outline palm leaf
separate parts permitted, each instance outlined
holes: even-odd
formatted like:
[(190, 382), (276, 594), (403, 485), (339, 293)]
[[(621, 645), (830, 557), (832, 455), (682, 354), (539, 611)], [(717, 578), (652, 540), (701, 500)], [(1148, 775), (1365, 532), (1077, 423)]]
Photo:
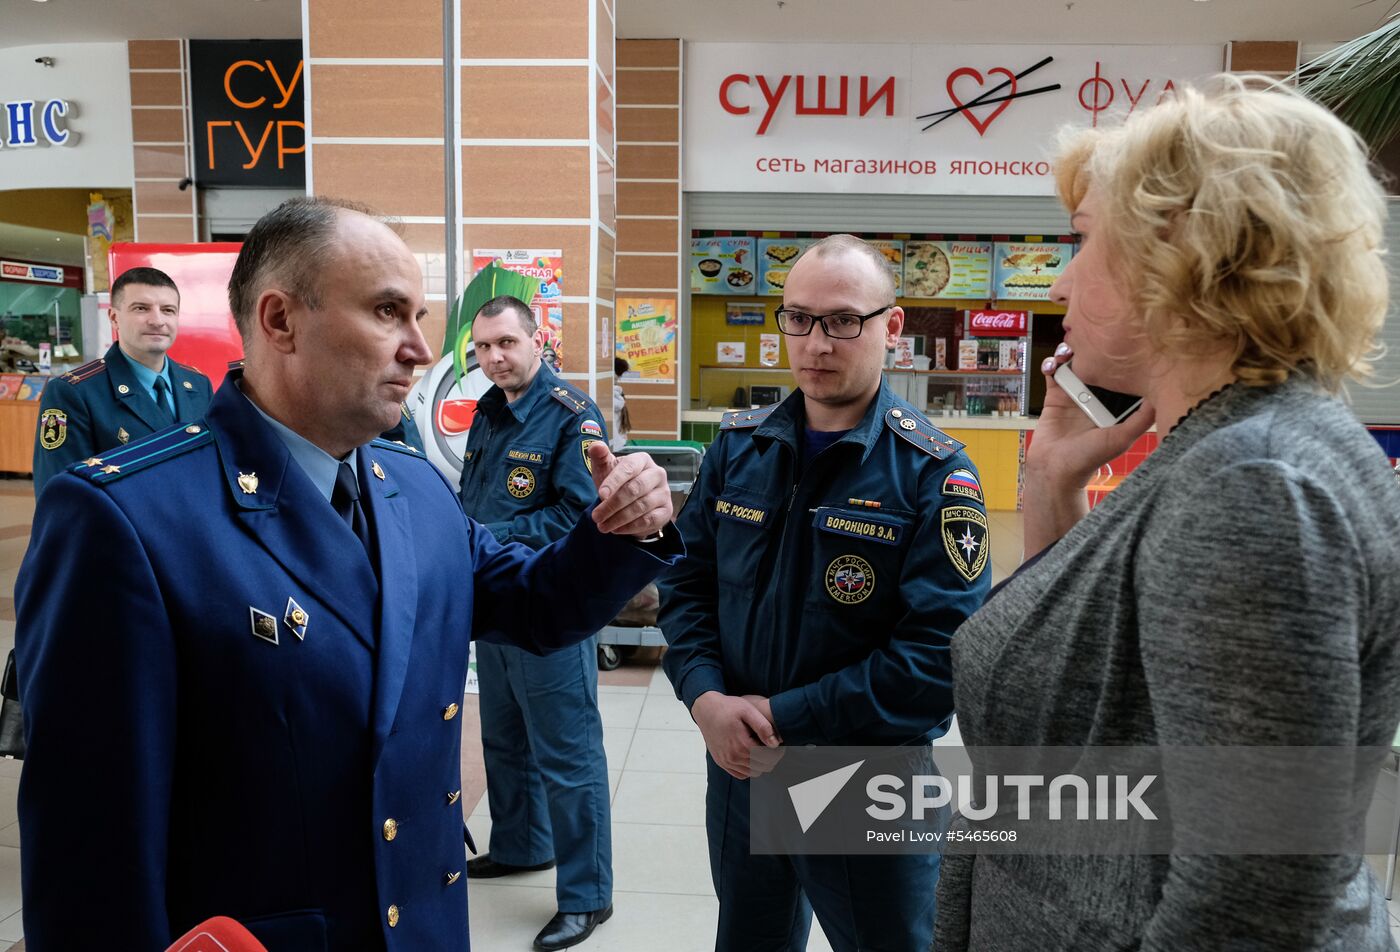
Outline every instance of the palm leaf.
[(1291, 77), (1305, 94), (1330, 108), (1362, 136), (1374, 154), (1400, 134), (1400, 14), (1377, 29), (1345, 44), (1304, 65)]
[(471, 321), (482, 306), (495, 297), (502, 295), (511, 295), (527, 303), (532, 301), (540, 286), (540, 280), (511, 271), (493, 261), (475, 276), (459, 296), (448, 316), (443, 353), (452, 353), (456, 378), (459, 382), (466, 374), (466, 347), (470, 340)]

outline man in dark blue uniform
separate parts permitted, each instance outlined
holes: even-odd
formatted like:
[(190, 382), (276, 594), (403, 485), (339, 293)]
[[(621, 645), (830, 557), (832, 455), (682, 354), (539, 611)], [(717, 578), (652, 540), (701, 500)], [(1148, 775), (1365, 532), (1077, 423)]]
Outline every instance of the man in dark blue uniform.
[(264, 216), (247, 237), (230, 281), (230, 300), (247, 353), (246, 368), (227, 377), (203, 422), (167, 430), (89, 460), (51, 480), (16, 587), (17, 659), (26, 705), (27, 760), (19, 798), (26, 942), (36, 952), (108, 947), (155, 952), (214, 914), (239, 918), (271, 950), (343, 949), (466, 950), (469, 946), (462, 824), (459, 713), (471, 636), (553, 651), (586, 638), (680, 551), (676, 532), (659, 533), (671, 510), (664, 472), (651, 461), (591, 448), (599, 503), (563, 539), (541, 551), (501, 543), (463, 514), (452, 487), (420, 453), (374, 437), (395, 423), (417, 364), (432, 358), (418, 324), (426, 312), (419, 266), (401, 238), (369, 216), (315, 199), (295, 199)]
[[(542, 656), (506, 644), (477, 645), (482, 737), (492, 824), (488, 853), (467, 863), (468, 878), (492, 878), (556, 865), (557, 913), (535, 939), (536, 950), (564, 949), (584, 941), (612, 912), (611, 841), (608, 776), (598, 704), (596, 638), (590, 638), (571, 648)], [(471, 332), (476, 358), (494, 385), (480, 398), (464, 454), (460, 493), (464, 511), (503, 541), (541, 548), (565, 535), (595, 498), (588, 447), (607, 440), (598, 408), (586, 395), (563, 382), (542, 358), (545, 337), (528, 305), (516, 298), (503, 295), (485, 303), (474, 318)]]
[(166, 353), (178, 336), (180, 297), (174, 281), (161, 270), (143, 267), (128, 270), (116, 279), (111, 288), (110, 313), (116, 339), (104, 356), (52, 380), (42, 395), (33, 466), (36, 498), (50, 479), (74, 462), (180, 422), (194, 422), (204, 415), (211, 397), (211, 383), (202, 373), (169, 359)]
[(865, 242), (842, 234), (814, 244), (791, 269), (778, 315), (798, 389), (777, 407), (727, 414), (679, 522), (690, 556), (662, 580), (660, 625), (670, 645), (662, 665), (704, 736), (709, 754), (707, 815), (712, 873), (720, 904), (717, 948), (726, 952), (805, 950), (813, 910), (835, 949), (927, 950), (932, 940), (938, 855), (772, 856), (749, 854), (749, 749), (765, 745), (909, 745), (913, 759), (928, 759), (927, 742), (942, 733), (954, 707), (948, 644), (955, 629), (984, 600), (990, 579), (985, 508), (975, 469), (960, 447), (882, 383), (882, 361), (900, 335), (904, 319), (882, 254)]

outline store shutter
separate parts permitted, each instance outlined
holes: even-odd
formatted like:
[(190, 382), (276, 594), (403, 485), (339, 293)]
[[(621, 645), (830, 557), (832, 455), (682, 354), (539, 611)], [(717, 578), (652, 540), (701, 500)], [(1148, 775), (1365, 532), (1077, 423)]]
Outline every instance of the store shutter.
[(694, 230), (799, 231), (877, 233), (1059, 235), (1069, 232), (1069, 219), (1056, 198), (1045, 196), (880, 195), (835, 193), (761, 193), (687, 192), (687, 227)]

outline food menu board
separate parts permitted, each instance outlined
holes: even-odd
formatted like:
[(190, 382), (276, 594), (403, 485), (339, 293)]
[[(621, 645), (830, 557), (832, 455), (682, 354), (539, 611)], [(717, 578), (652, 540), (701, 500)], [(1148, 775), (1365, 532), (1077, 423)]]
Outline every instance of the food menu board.
[(902, 295), (904, 250), (905, 241), (900, 240), (868, 239), (868, 243), (877, 249), (885, 258), (894, 279), (896, 295)]
[(804, 250), (815, 242), (812, 238), (759, 238), (758, 243), (758, 260), (759, 282), (758, 293), (768, 295), (782, 295), (788, 272)]
[(904, 245), (904, 279), (903, 296), (912, 298), (985, 299), (991, 297), (993, 244), (989, 242), (961, 241), (906, 241)]
[(1049, 287), (1068, 265), (1075, 248), (1074, 244), (1005, 242), (995, 244), (995, 297), (1000, 300), (1028, 300), (1049, 301)]
[(696, 238), (691, 240), (691, 292), (703, 294), (747, 294), (755, 292), (755, 240), (752, 236)]

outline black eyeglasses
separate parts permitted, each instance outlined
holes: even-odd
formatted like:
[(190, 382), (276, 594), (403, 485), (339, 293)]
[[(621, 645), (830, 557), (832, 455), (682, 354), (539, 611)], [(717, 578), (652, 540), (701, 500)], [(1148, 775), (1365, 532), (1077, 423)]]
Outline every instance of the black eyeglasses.
[(890, 309), (895, 305), (887, 305), (863, 315), (844, 313), (816, 316), (794, 309), (783, 307), (774, 312), (780, 332), (788, 336), (806, 336), (811, 334), (815, 326), (819, 323), (827, 337), (835, 339), (852, 339), (860, 336), (866, 321)]

